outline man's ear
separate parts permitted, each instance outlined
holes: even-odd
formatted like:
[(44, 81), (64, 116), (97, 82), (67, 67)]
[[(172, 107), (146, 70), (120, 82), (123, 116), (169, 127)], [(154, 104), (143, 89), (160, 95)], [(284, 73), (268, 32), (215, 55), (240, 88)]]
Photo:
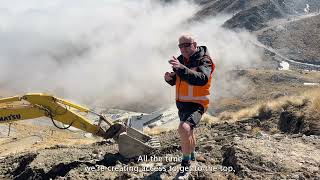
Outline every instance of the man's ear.
[(195, 47), (196, 49), (197, 45), (197, 42), (194, 42), (193, 44)]

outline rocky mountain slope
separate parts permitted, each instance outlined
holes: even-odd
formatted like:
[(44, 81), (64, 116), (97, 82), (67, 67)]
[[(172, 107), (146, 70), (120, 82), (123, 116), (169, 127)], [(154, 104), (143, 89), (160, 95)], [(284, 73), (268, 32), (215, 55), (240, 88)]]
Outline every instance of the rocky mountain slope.
[[(311, 70), (320, 70), (320, 49), (319, 45), (320, 35), (319, 0), (194, 0), (202, 8), (193, 17), (192, 21), (200, 21), (213, 16), (218, 16), (222, 14), (232, 14), (231, 18), (226, 20), (223, 27), (235, 31), (246, 30), (257, 36), (258, 42), (253, 42), (265, 52), (264, 62), (271, 65), (267, 68), (263, 66), (246, 69), (235, 69), (228, 72), (225, 78), (229, 80), (241, 82), (241, 86), (237, 87), (221, 84), (222, 88), (230, 96), (223, 96), (213, 101), (207, 115), (202, 120), (200, 126), (196, 130), (198, 137), (198, 145), (196, 150), (199, 156), (192, 166), (191, 179), (320, 179), (320, 88), (320, 72)], [(148, 156), (126, 159), (118, 154), (117, 145), (114, 141), (89, 136), (82, 132), (61, 131), (49, 126), (30, 124), (19, 122), (12, 126), (12, 133), (7, 137), (8, 125), (0, 125), (0, 179), (173, 179), (179, 167), (181, 154), (178, 133), (174, 130), (166, 132), (149, 130), (148, 132), (159, 137), (162, 145), (160, 149)], [(128, 104), (127, 109), (138, 111), (151, 108), (143, 104)], [(290, 70), (280, 71), (278, 66), (283, 62), (290, 63)], [(169, 4), (172, 0), (160, 0)]]

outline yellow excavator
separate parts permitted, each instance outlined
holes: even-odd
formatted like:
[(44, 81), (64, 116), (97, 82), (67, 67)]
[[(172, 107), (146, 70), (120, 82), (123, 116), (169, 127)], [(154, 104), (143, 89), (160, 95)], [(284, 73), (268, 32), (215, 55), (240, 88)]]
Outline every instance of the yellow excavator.
[[(29, 93), (22, 96), (16, 96), (0, 99), (0, 123), (9, 123), (15, 121), (38, 118), (41, 117), (49, 117), (57, 128), (55, 121), (58, 121), (69, 126), (67, 128), (71, 126), (104, 138), (107, 139), (113, 138), (117, 142), (120, 154), (125, 157), (128, 158), (136, 157), (142, 155), (149, 154), (158, 149), (160, 146), (158, 139), (147, 135), (140, 131), (128, 126), (123, 122), (118, 122), (114, 123), (111, 119), (102, 114), (97, 113), (87, 108), (69, 101), (49, 95), (41, 93)], [(95, 115), (100, 119), (96, 126), (92, 121), (81, 115), (83, 113), (91, 113)], [(107, 130), (101, 126), (104, 121), (108, 126)]]

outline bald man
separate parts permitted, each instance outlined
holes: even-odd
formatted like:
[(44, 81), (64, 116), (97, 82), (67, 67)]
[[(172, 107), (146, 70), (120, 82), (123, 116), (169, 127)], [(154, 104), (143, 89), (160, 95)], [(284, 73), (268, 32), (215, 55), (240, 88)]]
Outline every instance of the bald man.
[(199, 46), (191, 34), (182, 34), (177, 42), (179, 42), (178, 46), (182, 55), (177, 58), (173, 56), (169, 61), (172, 66), (173, 72), (166, 72), (164, 76), (165, 81), (172, 86), (176, 85), (176, 103), (180, 120), (178, 130), (181, 142), (181, 147), (183, 155), (181, 165), (182, 169), (177, 176), (183, 177), (189, 172), (190, 162), (191, 160), (195, 161), (195, 154), (196, 138), (193, 130), (195, 129), (202, 116), (207, 109), (209, 104), (209, 99), (212, 75), (215, 66), (209, 55), (207, 47), (203, 46)]

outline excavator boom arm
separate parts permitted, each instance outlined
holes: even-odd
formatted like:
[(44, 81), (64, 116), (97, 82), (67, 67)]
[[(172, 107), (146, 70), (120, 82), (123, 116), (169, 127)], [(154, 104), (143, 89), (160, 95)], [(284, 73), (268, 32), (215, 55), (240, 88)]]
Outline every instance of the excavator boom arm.
[[(0, 123), (6, 123), (21, 120), (32, 119), (42, 117), (47, 117), (51, 119), (56, 126), (53, 120), (59, 121), (64, 124), (75, 127), (82, 130), (107, 139), (112, 138), (116, 140), (119, 145), (119, 153), (125, 157), (129, 158), (152, 152), (156, 148), (160, 146), (160, 144), (157, 140), (134, 129), (126, 126), (120, 123), (114, 123), (103, 115), (92, 111), (85, 107), (73, 103), (69, 101), (52, 96), (40, 93), (29, 93), (29, 94), (0, 99)], [(99, 120), (107, 123), (110, 127), (106, 130), (103, 129), (98, 125), (93, 124), (90, 120), (80, 114), (80, 112), (91, 113), (99, 116)]]
[(46, 115), (45, 114), (45, 113), (38, 108), (31, 105), (22, 105), (20, 106), (10, 107), (2, 108), (0, 112), (0, 123), (6, 123), (21, 120), (38, 118)]
[[(21, 97), (17, 96), (8, 98), (0, 99), (0, 104), (7, 103), (1, 107), (0, 116), (0, 123), (5, 123), (19, 120), (32, 119), (42, 117), (48, 117), (52, 119), (60, 122), (64, 124), (70, 125), (77, 128), (90, 133), (100, 136), (104, 136), (104, 131), (98, 126), (91, 123), (91, 121), (74, 111), (67, 107), (70, 106), (83, 112), (86, 112), (84, 107), (72, 103), (65, 100), (59, 99), (49, 95), (38, 93), (34, 93), (32, 94), (27, 94)], [(21, 104), (26, 102), (30, 104)], [(58, 102), (64, 102), (64, 104)]]

